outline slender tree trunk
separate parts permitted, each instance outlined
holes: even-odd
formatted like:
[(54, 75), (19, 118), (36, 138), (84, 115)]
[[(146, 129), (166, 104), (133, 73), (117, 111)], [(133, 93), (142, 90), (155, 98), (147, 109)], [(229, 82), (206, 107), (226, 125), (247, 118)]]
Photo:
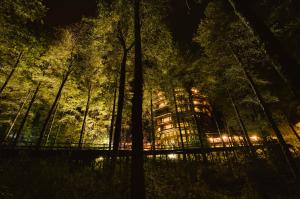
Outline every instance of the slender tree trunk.
[(143, 142), (142, 115), (143, 93), (143, 74), (142, 57), (140, 25), (140, 0), (134, 0), (134, 24), (135, 46), (135, 62), (133, 86), (132, 111), (132, 153), (131, 176), (131, 199), (145, 199), (145, 193), (144, 170), (144, 165)]
[[(235, 147), (235, 142), (234, 137), (233, 137), (231, 132), (226, 121), (227, 120), (224, 120), (225, 124), (225, 127), (228, 134), (230, 138), (231, 142), (230, 141), (231, 147)], [(235, 150), (233, 150), (233, 154), (236, 161), (238, 160), (237, 155)]]
[(184, 145), (182, 131), (181, 126), (180, 122), (181, 124), (180, 117), (178, 111), (177, 101), (176, 98), (175, 90), (176, 89), (172, 88), (172, 91), (175, 108), (176, 117), (179, 130), (180, 137), (181, 147), (183, 151), (183, 157), (185, 161), (186, 159), (185, 149)]
[(20, 52), (17, 58), (16, 62), (13, 67), (13, 68), (10, 73), (7, 77), (4, 83), (0, 89), (0, 97), (1, 95), (3, 92), (3, 91), (6, 87), (14, 73), (18, 66), (22, 56), (23, 52)]
[(259, 92), (252, 78), (248, 72), (243, 66), (242, 68), (246, 76), (253, 91), (256, 96), (261, 108), (262, 109), (264, 113), (266, 118), (274, 132), (278, 140), (282, 151), (286, 160), (288, 166), (292, 174), (295, 178), (298, 178), (299, 176), (299, 171), (296, 163), (290, 151), (288, 146), (283, 137), (274, 119), (273, 118), (272, 113), (267, 106), (263, 98)]
[(60, 124), (56, 132), (54, 139), (53, 145), (54, 147), (57, 141), (57, 138), (61, 128), (61, 126)]
[(293, 125), (294, 124), (292, 124), (288, 121), (287, 121), (289, 126), (296, 137), (297, 137), (298, 141), (300, 141), (300, 137)]
[(151, 142), (151, 148), (154, 152), (154, 160), (155, 158), (155, 149), (156, 151), (155, 140), (156, 140), (155, 137), (155, 129), (154, 120), (153, 105), (153, 92), (151, 87), (150, 99), (151, 97), (150, 102), (150, 104), (151, 108), (150, 106), (151, 122), (151, 139), (152, 137)]
[(300, 71), (300, 67), (296, 60), (287, 52), (286, 53), (285, 49), (266, 25), (263, 20), (258, 18), (255, 13), (251, 10), (251, 6), (249, 2), (237, 0), (227, 0), (233, 8), (235, 13), (246, 26), (257, 36), (273, 63), (275, 69), (282, 78), (291, 88), (298, 99), (300, 99), (300, 85), (299, 81)]
[[(204, 144), (204, 138), (203, 140), (204, 133), (202, 132), (200, 124), (198, 119), (196, 115), (195, 108), (193, 101), (193, 99), (192, 92), (190, 87), (187, 88), (189, 102), (190, 106), (194, 121), (195, 122), (198, 134), (200, 143), (200, 147), (204, 150), (207, 147), (206, 144), (205, 142)], [(207, 158), (206, 153), (207, 152), (203, 151), (202, 155), (203, 157), (204, 163), (206, 163), (208, 162)]]
[(52, 121), (50, 126), (49, 131), (47, 135), (46, 142), (45, 140), (45, 145), (47, 145), (51, 132), (53, 127), (57, 111), (59, 108), (59, 102), (58, 102), (55, 108), (54, 115), (53, 113)]
[(239, 111), (228, 89), (226, 88), (228, 96), (229, 96), (231, 103), (235, 113), (237, 119), (243, 134), (243, 136), (242, 136), (244, 140), (244, 141), (249, 148), (250, 151), (253, 156), (255, 156), (256, 153), (254, 147), (253, 149), (253, 145), (250, 139), (248, 132), (244, 123), (242, 119)]
[(78, 147), (81, 148), (82, 148), (83, 141), (85, 130), (86, 123), (86, 119), (88, 114), (90, 104), (91, 92), (92, 84), (90, 81), (88, 91), (88, 97), (86, 105), (86, 108), (83, 121), (81, 130), (80, 134), (80, 138)]
[(119, 149), (121, 133), (122, 119), (122, 115), (124, 103), (125, 89), (126, 71), (126, 65), (128, 53), (128, 52), (124, 47), (123, 52), (123, 56), (121, 66), (120, 76), (119, 87), (118, 101), (117, 108), (117, 113), (115, 126), (115, 130), (113, 140), (113, 152), (116, 153), (117, 153), (118, 149)]
[(57, 104), (63, 89), (71, 72), (70, 67), (66, 74), (63, 78), (63, 79), (55, 99), (49, 111), (40, 133), (39, 139), (36, 146), (38, 150), (41, 147), (42, 143), (46, 130), (46, 129), (51, 118), (51, 116)]
[(116, 76), (115, 84), (114, 93), (114, 98), (113, 105), (112, 114), (110, 127), (109, 136), (109, 151), (111, 151), (111, 147), (112, 143), (114, 126), (115, 117), (116, 101), (117, 93), (117, 89), (118, 77)]
[(41, 82), (39, 82), (34, 93), (32, 98), (30, 102), (26, 112), (24, 116), (22, 122), (21, 120), (21, 124), (16, 134), (16, 137), (13, 142), (13, 146), (16, 146), (18, 142), (22, 132), (24, 126), (26, 122), (28, 116), (30, 112), (32, 106), (36, 99), (37, 95), (38, 92), (40, 88)]
[(218, 132), (218, 134), (220, 137), (223, 147), (226, 147), (226, 145), (222, 136), (220, 129), (219, 124), (216, 118), (215, 119), (215, 115), (212, 116)]
[(4, 136), (2, 142), (5, 142), (7, 138), (10, 134), (13, 129), (14, 126), (24, 107), (27, 101), (28, 100), (31, 93), (31, 91), (29, 91), (22, 103), (19, 108), (16, 115), (15, 116), (13, 121), (10, 127), (7, 132)]
[(296, 163), (289, 150), (289, 148), (284, 139), (274, 119), (273, 118), (272, 113), (269, 109), (264, 100), (253, 80), (251, 76), (247, 70), (246, 70), (237, 54), (236, 54), (232, 48), (231, 49), (235, 58), (240, 65), (241, 69), (243, 70), (244, 74), (247, 79), (250, 86), (257, 99), (262, 110), (268, 122), (275, 133), (276, 136), (278, 140), (282, 151), (286, 160), (288, 166), (292, 174), (295, 178), (299, 177), (299, 171)]

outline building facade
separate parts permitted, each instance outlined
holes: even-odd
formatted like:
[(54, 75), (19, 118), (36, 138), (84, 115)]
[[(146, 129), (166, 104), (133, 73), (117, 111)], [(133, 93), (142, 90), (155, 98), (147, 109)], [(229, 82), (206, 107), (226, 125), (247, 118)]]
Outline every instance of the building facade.
[(212, 109), (208, 101), (206, 96), (200, 93), (199, 89), (193, 87), (190, 91), (180, 88), (175, 88), (167, 100), (166, 94), (160, 91), (156, 93), (156, 98), (154, 102), (155, 138), (157, 146), (163, 147), (182, 147), (182, 145), (189, 146), (199, 146), (201, 142), (206, 142), (207, 138), (207, 134), (211, 133), (213, 125), (211, 121), (212, 113)]

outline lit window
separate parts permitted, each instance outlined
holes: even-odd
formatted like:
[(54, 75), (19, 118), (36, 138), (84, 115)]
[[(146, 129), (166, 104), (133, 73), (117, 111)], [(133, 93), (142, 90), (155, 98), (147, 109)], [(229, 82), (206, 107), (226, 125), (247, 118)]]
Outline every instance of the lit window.
[(165, 129), (170, 129), (174, 126), (171, 124), (167, 124), (169, 125), (165, 125), (164, 128)]
[(200, 112), (200, 109), (197, 107), (194, 108), (195, 112)]
[(162, 121), (162, 122), (167, 123), (165, 122), (170, 122), (171, 121), (171, 117), (165, 117), (167, 118), (163, 118)]
[(199, 105), (200, 103), (200, 101), (196, 100), (195, 100), (192, 102), (196, 105)]
[(161, 102), (160, 104), (159, 102), (158, 108), (162, 108), (166, 106), (166, 103), (165, 102)]

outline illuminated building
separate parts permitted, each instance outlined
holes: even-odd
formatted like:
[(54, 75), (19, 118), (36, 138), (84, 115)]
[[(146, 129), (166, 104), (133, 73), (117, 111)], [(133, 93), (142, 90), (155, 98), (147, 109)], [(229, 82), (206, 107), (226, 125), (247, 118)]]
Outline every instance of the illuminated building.
[[(196, 122), (200, 123), (201, 129), (201, 133), (204, 133), (203, 138), (206, 139), (206, 133), (211, 132), (211, 125), (212, 127), (211, 118), (212, 112), (210, 104), (209, 104), (206, 96), (200, 93), (198, 89), (194, 88), (191, 89), (190, 94), (183, 89), (175, 88), (173, 95), (173, 100), (167, 100), (165, 93), (161, 92), (162, 91), (156, 93), (157, 98), (154, 101), (154, 110), (155, 128), (156, 144), (162, 147), (166, 146), (168, 147), (172, 146), (176, 147), (181, 146), (180, 128), (182, 135), (182, 140), (185, 145), (190, 145), (199, 144), (199, 135), (196, 126)], [(177, 112), (176, 114), (175, 107), (177, 107)], [(175, 98), (176, 100), (176, 105), (175, 102)]]

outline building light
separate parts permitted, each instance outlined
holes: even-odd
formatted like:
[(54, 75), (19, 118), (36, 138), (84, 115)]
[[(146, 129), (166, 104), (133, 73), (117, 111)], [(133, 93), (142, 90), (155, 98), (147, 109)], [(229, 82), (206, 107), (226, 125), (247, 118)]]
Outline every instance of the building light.
[(164, 128), (165, 129), (169, 129), (173, 128), (173, 125), (171, 124), (167, 124), (169, 125), (165, 125)]
[(177, 155), (175, 154), (168, 154), (168, 158), (173, 159), (177, 159)]
[(227, 135), (223, 135), (222, 137), (223, 141), (228, 142), (228, 136)]
[(162, 122), (166, 123), (164, 122), (170, 122), (171, 121), (171, 117), (165, 117), (167, 118), (163, 118), (162, 121)]
[(300, 122), (299, 122), (297, 123), (296, 123), (295, 127), (296, 125), (296, 130), (299, 134), (300, 132)]
[(253, 141), (258, 141), (259, 140), (258, 136), (254, 135), (255, 136), (251, 136), (250, 139)]
[(200, 103), (200, 101), (196, 100), (195, 100), (192, 102), (196, 105), (199, 105)]
[(103, 157), (99, 157), (95, 159), (95, 162), (98, 163), (103, 161), (105, 159)]
[(160, 104), (159, 102), (158, 108), (162, 108), (166, 106), (166, 103), (165, 102), (161, 102)]

